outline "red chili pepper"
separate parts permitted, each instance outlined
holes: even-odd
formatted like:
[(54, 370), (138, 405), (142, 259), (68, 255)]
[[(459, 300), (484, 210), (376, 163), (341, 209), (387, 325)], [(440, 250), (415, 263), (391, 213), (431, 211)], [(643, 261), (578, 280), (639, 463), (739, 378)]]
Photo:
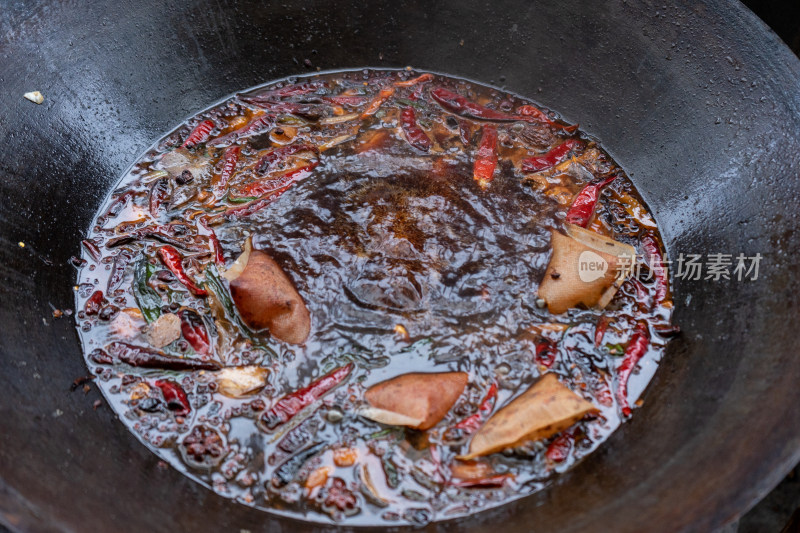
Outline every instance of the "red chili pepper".
[(494, 172), (497, 164), (497, 131), (495, 127), (490, 125), (486, 125), (482, 128), (483, 132), (477, 154), (477, 158), (474, 164), (473, 177), (481, 187), (486, 187), (492, 181)]
[(407, 141), (411, 146), (425, 152), (429, 152), (431, 145), (431, 140), (419, 126), (417, 122), (414, 110), (410, 107), (404, 107), (401, 112), (400, 119), (401, 125)]
[(319, 152), (318, 148), (311, 145), (300, 144), (296, 145), (289, 145), (276, 148), (272, 150), (264, 156), (256, 163), (255, 167), (257, 174), (264, 174), (276, 169), (279, 164), (287, 160), (288, 157), (296, 153), (306, 151), (315, 153), (318, 157)]
[(450, 481), (450, 485), (462, 488), (490, 488), (501, 487), (509, 480), (515, 477), (511, 474), (505, 473), (507, 474), (498, 474), (493, 476), (481, 478), (465, 479), (454, 478)]
[(127, 249), (123, 249), (115, 256), (111, 273), (109, 276), (107, 286), (107, 295), (113, 295), (123, 281), (124, 281), (126, 270), (133, 257), (133, 253)]
[(524, 172), (536, 172), (551, 168), (564, 160), (569, 151), (583, 144), (579, 139), (568, 139), (563, 143), (556, 147), (549, 150), (546, 154), (529, 158), (522, 161), (521, 167)]
[(461, 430), (469, 434), (477, 431), (480, 427), (484, 417), (488, 415), (492, 411), (497, 395), (497, 384), (493, 382), (487, 392), (485, 396), (479, 405), (478, 411), (457, 423), (453, 427), (454, 429)]
[(183, 148), (192, 148), (199, 144), (208, 140), (210, 133), (215, 127), (214, 121), (208, 120), (204, 120), (195, 127), (188, 136), (182, 145)]
[(614, 174), (603, 179), (586, 185), (578, 194), (573, 201), (572, 205), (567, 213), (566, 218), (566, 222), (586, 228), (591, 218), (598, 200), (602, 188), (612, 182), (618, 175)]
[(220, 137), (216, 138), (210, 142), (214, 146), (222, 146), (236, 142), (238, 139), (259, 134), (272, 128), (275, 124), (275, 115), (267, 114), (256, 118), (240, 128)]
[(645, 306), (645, 307), (649, 307), (648, 303), (649, 299), (649, 294), (647, 289), (638, 279), (631, 277), (625, 281), (630, 284), (634, 287), (636, 293), (635, 297), (637, 302)]
[(646, 258), (655, 278), (655, 303), (660, 306), (667, 300), (668, 294), (668, 279), (661, 250), (655, 238), (649, 233), (642, 237), (641, 242), (642, 247), (646, 255)]
[(646, 322), (640, 321), (636, 326), (632, 337), (625, 351), (624, 358), (618, 372), (618, 381), (617, 398), (623, 415), (627, 416), (631, 414), (631, 409), (629, 406), (627, 396), (627, 386), (630, 375), (647, 350), (649, 339), (649, 332)]
[(168, 178), (162, 178), (155, 181), (150, 190), (149, 197), (149, 209), (150, 213), (154, 218), (158, 218), (159, 211), (162, 206), (168, 199), (170, 192), (170, 186)]
[(181, 386), (175, 382), (170, 380), (156, 380), (153, 384), (161, 390), (168, 409), (172, 410), (176, 416), (187, 416), (191, 411), (191, 407), (187, 395)]
[(95, 262), (99, 262), (102, 257), (102, 255), (99, 249), (95, 243), (89, 240), (84, 240), (80, 242), (84, 247), (90, 256)]
[(265, 428), (270, 431), (292, 419), (299, 412), (319, 399), (342, 382), (350, 373), (354, 367), (352, 363), (336, 369), (330, 373), (314, 381), (307, 386), (282, 397), (268, 410), (261, 414), (260, 421)]
[(365, 104), (367, 100), (364, 96), (346, 95), (340, 95), (338, 96), (333, 96), (325, 97), (324, 100), (334, 104), (354, 107), (358, 107)]
[(613, 404), (613, 397), (609, 386), (603, 374), (598, 372), (594, 381), (594, 394), (596, 399), (599, 404), (610, 408)]
[(104, 221), (109, 218), (118, 216), (122, 209), (129, 201), (134, 199), (137, 195), (137, 193), (133, 191), (126, 191), (112, 201), (106, 211), (99, 219), (99, 221)]
[(111, 239), (106, 244), (106, 248), (112, 248), (147, 238), (159, 241), (180, 248), (191, 251), (199, 252), (204, 250), (207, 245), (205, 239), (189, 239), (187, 235), (188, 227), (185, 223), (173, 223), (164, 225), (151, 225)]
[(443, 88), (438, 88), (431, 91), (431, 96), (445, 109), (460, 116), (483, 120), (502, 122), (528, 121), (543, 122), (553, 127), (570, 132), (576, 130), (578, 125), (565, 126), (549, 119), (544, 113), (532, 106), (524, 106), (520, 107), (521, 114), (513, 115), (487, 108), (483, 106), (470, 101), (458, 94)]
[(112, 342), (106, 348), (108, 353), (102, 350), (92, 352), (92, 359), (99, 364), (112, 364), (115, 360), (135, 367), (182, 371), (207, 370), (216, 370), (220, 367), (216, 362), (197, 359), (169, 356), (160, 352), (122, 342)]
[(366, 118), (376, 113), (381, 106), (395, 93), (395, 87), (387, 87), (382, 89), (381, 89), (377, 96), (372, 100), (370, 102), (366, 108), (362, 113), (360, 117), (362, 119)]
[(462, 120), (459, 123), (459, 132), (460, 138), (462, 142), (465, 146), (469, 146), (471, 143), (473, 132), (472, 125), (468, 121)]
[(214, 185), (212, 191), (216, 199), (219, 198), (223, 195), (236, 168), (239, 158), (241, 150), (240, 146), (236, 145), (227, 148), (222, 156), (223, 164), (219, 179)]
[(543, 112), (534, 106), (530, 105), (524, 105), (517, 108), (517, 113), (522, 116), (532, 118), (539, 122), (545, 123), (552, 127), (563, 130), (569, 133), (574, 132), (580, 126), (576, 124), (572, 125), (563, 125), (553, 121)]
[(270, 197), (282, 194), (296, 182), (304, 179), (309, 176), (314, 168), (318, 165), (318, 160), (277, 177), (256, 180), (245, 185), (232, 189), (229, 193), (232, 198), (260, 198), (270, 195)]
[(548, 447), (545, 453), (546, 458), (550, 461), (556, 463), (561, 463), (567, 459), (572, 448), (574, 437), (571, 432), (566, 432), (553, 440)]
[(198, 354), (207, 355), (210, 350), (210, 344), (208, 332), (202, 319), (195, 311), (188, 309), (183, 309), (178, 314), (181, 320), (181, 331), (184, 338)]
[(206, 233), (214, 255), (214, 260), (217, 265), (225, 265), (225, 260), (222, 248), (214, 230), (209, 225), (205, 216), (199, 219), (200, 225)]
[(267, 110), (270, 114), (292, 114), (317, 118), (321, 117), (328, 108), (328, 106), (313, 104), (308, 104), (291, 102), (275, 101), (266, 97), (259, 96), (251, 97), (240, 97), (238, 98), (243, 102), (252, 106)]
[(409, 87), (413, 86), (417, 84), (424, 83), (433, 80), (434, 76), (429, 73), (425, 73), (412, 79), (395, 82), (394, 85), (398, 87)]
[(595, 346), (598, 347), (602, 344), (602, 341), (607, 330), (610, 324), (610, 318), (605, 315), (600, 317), (596, 326), (594, 340)]
[(89, 297), (85, 303), (84, 308), (84, 312), (87, 316), (96, 315), (101, 309), (104, 296), (103, 292), (101, 290), (97, 290)]
[(223, 212), (213, 216), (209, 217), (208, 222), (213, 225), (224, 221), (228, 221), (248, 217), (265, 208), (275, 201), (281, 194), (273, 194), (273, 195), (257, 200), (252, 201), (241, 206), (230, 208)]
[(157, 252), (159, 257), (163, 263), (176, 277), (181, 283), (185, 286), (196, 296), (203, 296), (207, 295), (207, 291), (197, 286), (191, 278), (185, 272), (182, 265), (183, 258), (179, 252), (171, 246), (166, 245), (159, 248)]
[(550, 368), (557, 358), (558, 350), (556, 345), (553, 341), (543, 338), (536, 344), (536, 350), (535, 359), (537, 363), (549, 368)]

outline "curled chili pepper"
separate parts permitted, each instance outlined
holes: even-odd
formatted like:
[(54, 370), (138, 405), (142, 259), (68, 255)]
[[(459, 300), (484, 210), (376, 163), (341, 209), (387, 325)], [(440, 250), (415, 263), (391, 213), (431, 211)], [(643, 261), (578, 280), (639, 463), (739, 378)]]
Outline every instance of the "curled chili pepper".
[(89, 255), (96, 263), (100, 261), (102, 257), (102, 255), (99, 249), (95, 243), (87, 239), (80, 242), (86, 250)]
[(156, 380), (154, 383), (161, 391), (168, 408), (178, 416), (187, 416), (191, 411), (191, 407), (187, 395), (181, 386), (175, 382), (170, 380)]
[(577, 139), (569, 139), (558, 146), (553, 148), (543, 155), (529, 158), (522, 161), (521, 167), (524, 172), (536, 172), (551, 168), (564, 160), (569, 151), (581, 145), (581, 141)]
[(412, 79), (399, 81), (394, 83), (395, 86), (400, 87), (410, 87), (419, 84), (427, 82), (433, 80), (434, 76), (429, 73), (425, 73)]
[(668, 280), (663, 258), (660, 247), (652, 234), (647, 233), (640, 241), (650, 268), (655, 278), (655, 302), (658, 306), (664, 304), (668, 296)]
[(342, 382), (350, 373), (354, 367), (353, 362), (338, 368), (314, 381), (305, 387), (284, 396), (277, 401), (272, 407), (261, 414), (260, 421), (266, 430), (270, 431), (292, 419), (299, 412), (319, 399)]
[(198, 354), (207, 355), (210, 350), (210, 346), (209, 335), (201, 317), (195, 311), (188, 309), (183, 309), (178, 314), (181, 321), (181, 331), (183, 336), (186, 340)]
[(603, 188), (614, 180), (617, 176), (615, 173), (601, 180), (587, 184), (578, 194), (573, 201), (572, 205), (566, 215), (566, 222), (586, 228), (593, 213), (601, 192)]
[(649, 339), (649, 333), (646, 321), (639, 321), (636, 326), (632, 337), (625, 351), (623, 360), (618, 372), (618, 381), (617, 398), (623, 415), (627, 416), (631, 414), (631, 409), (629, 406), (627, 396), (627, 386), (630, 375), (647, 350)]
[(150, 190), (149, 197), (149, 209), (150, 213), (154, 218), (158, 217), (159, 211), (167, 200), (170, 194), (170, 184), (168, 178), (164, 177), (155, 181)]
[(170, 356), (160, 352), (122, 342), (112, 342), (103, 350), (97, 349), (91, 353), (92, 360), (99, 364), (112, 364), (116, 361), (140, 368), (150, 368), (181, 371), (208, 370), (216, 370), (220, 367), (216, 362), (197, 359)]
[(192, 148), (201, 143), (205, 142), (209, 137), (211, 132), (215, 126), (214, 122), (210, 120), (204, 120), (194, 127), (182, 145), (183, 148)]
[(497, 394), (497, 384), (493, 382), (479, 405), (477, 412), (465, 418), (453, 426), (453, 429), (460, 430), (469, 434), (478, 430), (483, 420), (491, 411), (495, 402)]
[(419, 126), (417, 122), (414, 110), (410, 107), (406, 107), (401, 110), (400, 118), (401, 126), (407, 140), (410, 145), (415, 148), (425, 152), (429, 152), (431, 145), (431, 140)]
[(312, 170), (318, 165), (318, 161), (315, 161), (277, 177), (256, 180), (243, 186), (239, 187), (230, 191), (231, 198), (260, 198), (269, 195), (280, 195), (293, 185), (296, 182), (306, 178), (310, 175)]
[(185, 286), (196, 296), (207, 296), (207, 291), (197, 286), (191, 278), (185, 272), (182, 265), (183, 258), (177, 250), (171, 246), (166, 245), (159, 248), (157, 252), (159, 257), (164, 264), (176, 277), (181, 283)]
[(360, 117), (362, 119), (366, 118), (376, 113), (381, 106), (395, 93), (395, 87), (387, 87), (380, 90), (377, 96), (372, 100), (370, 102), (362, 113)]
[(537, 363), (549, 368), (553, 365), (557, 357), (558, 352), (556, 344), (550, 340), (543, 337), (536, 345), (535, 359)]
[(487, 125), (482, 128), (483, 132), (473, 169), (473, 177), (481, 187), (486, 187), (492, 181), (494, 172), (497, 165), (497, 131), (495, 126)]
[(218, 198), (223, 195), (232, 176), (236, 168), (240, 155), (241, 149), (238, 145), (227, 147), (222, 157), (223, 164), (219, 179), (214, 185), (212, 191), (215, 197)]
[(546, 458), (553, 463), (559, 463), (563, 462), (567, 459), (572, 448), (574, 437), (571, 432), (566, 432), (553, 440), (549, 445), (545, 453)]
[(88, 316), (94, 315), (98, 314), (102, 306), (104, 295), (101, 290), (97, 290), (87, 299), (84, 305), (84, 313)]

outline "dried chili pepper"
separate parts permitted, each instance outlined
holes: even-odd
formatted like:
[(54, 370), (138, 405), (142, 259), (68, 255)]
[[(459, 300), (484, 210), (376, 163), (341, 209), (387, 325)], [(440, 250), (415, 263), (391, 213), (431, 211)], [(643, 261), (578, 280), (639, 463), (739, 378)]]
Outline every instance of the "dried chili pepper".
[(217, 370), (220, 366), (215, 362), (196, 359), (169, 356), (161, 352), (123, 342), (115, 341), (106, 346), (106, 350), (101, 350), (95, 354), (93, 351), (92, 359), (99, 364), (112, 364), (115, 360), (134, 367), (181, 371), (206, 370)]
[(524, 105), (517, 108), (517, 113), (522, 117), (528, 117), (533, 119), (538, 122), (544, 123), (552, 127), (563, 130), (569, 133), (574, 132), (579, 127), (577, 124), (573, 125), (563, 125), (555, 122), (539, 109), (531, 105)]
[(316, 146), (304, 144), (295, 144), (275, 148), (260, 159), (255, 166), (255, 169), (258, 174), (265, 174), (276, 169), (280, 163), (285, 162), (290, 156), (300, 152), (308, 151), (313, 153), (318, 156), (319, 151)]
[(283, 193), (296, 182), (306, 178), (310, 175), (312, 170), (318, 165), (318, 161), (315, 161), (277, 177), (271, 178), (259, 179), (245, 185), (232, 190), (229, 193), (232, 198), (260, 198), (270, 195)]
[(599, 347), (602, 343), (605, 333), (610, 324), (610, 317), (603, 315), (599, 319), (595, 329), (594, 342), (596, 347)]
[(563, 462), (567, 459), (572, 448), (574, 437), (571, 432), (565, 432), (552, 441), (547, 448), (545, 455), (548, 460), (554, 463), (559, 463)]
[(600, 193), (604, 187), (616, 179), (617, 174), (613, 174), (600, 180), (587, 184), (578, 194), (575, 198), (566, 216), (566, 222), (582, 227), (586, 227), (594, 212)]
[(198, 354), (207, 355), (210, 350), (210, 344), (208, 332), (202, 319), (196, 312), (190, 309), (183, 309), (178, 314), (181, 321), (181, 331), (183, 336), (186, 340)]
[(127, 249), (123, 249), (115, 256), (111, 272), (108, 279), (107, 288), (107, 294), (113, 295), (124, 279), (126, 270), (133, 257), (132, 251)]
[(84, 313), (88, 316), (90, 316), (98, 314), (102, 306), (104, 295), (101, 290), (97, 290), (87, 299), (84, 305)]
[(479, 405), (478, 410), (473, 414), (456, 423), (452, 428), (456, 430), (460, 430), (469, 434), (474, 432), (479, 429), (484, 418), (492, 411), (497, 395), (497, 384), (493, 382)]
[(522, 161), (521, 167), (524, 172), (536, 172), (548, 169), (556, 165), (562, 161), (571, 150), (582, 145), (582, 141), (575, 139), (569, 139), (558, 146), (553, 148), (543, 155), (531, 157)]
[(661, 250), (656, 240), (651, 233), (647, 233), (642, 237), (640, 241), (650, 268), (655, 278), (655, 301), (656, 305), (662, 305), (667, 301), (668, 293), (668, 279)]
[(635, 296), (637, 303), (641, 304), (646, 307), (648, 307), (649, 297), (649, 293), (646, 287), (638, 279), (631, 277), (626, 280), (626, 282), (634, 287), (636, 294)]
[(131, 200), (137, 196), (137, 193), (133, 191), (126, 191), (113, 200), (104, 214), (98, 218), (98, 221), (104, 221), (110, 218), (116, 217), (121, 212), (123, 207)]
[(509, 480), (514, 478), (513, 474), (505, 473), (481, 478), (465, 479), (453, 478), (449, 483), (453, 486), (464, 488), (493, 488), (502, 487)]
[(398, 81), (394, 83), (395, 86), (400, 87), (410, 87), (419, 84), (427, 82), (433, 80), (434, 76), (428, 72), (414, 78), (407, 80)]
[(112, 248), (122, 245), (131, 243), (143, 239), (151, 239), (180, 248), (190, 251), (199, 252), (205, 250), (207, 246), (205, 240), (197, 239), (190, 235), (190, 227), (183, 223), (172, 223), (163, 225), (151, 225), (111, 239), (106, 242), (106, 248)]
[(219, 179), (213, 184), (212, 191), (215, 198), (220, 198), (224, 193), (227, 188), (229, 182), (235, 171), (239, 158), (241, 150), (239, 145), (227, 147), (222, 156), (223, 163)]
[(87, 239), (81, 241), (81, 243), (84, 247), (89, 255), (94, 261), (94, 262), (98, 263), (102, 257), (102, 255), (99, 249), (95, 243)]
[(197, 286), (193, 280), (186, 274), (182, 265), (183, 258), (179, 252), (171, 246), (166, 245), (159, 248), (157, 251), (159, 257), (163, 263), (176, 277), (188, 289), (196, 296), (207, 296), (207, 291)]
[(472, 124), (465, 120), (458, 121), (459, 131), (459, 135), (461, 140), (465, 147), (470, 145), (472, 140), (473, 131)]
[(291, 457), (276, 469), (272, 479), (272, 485), (278, 488), (288, 485), (294, 479), (301, 468), (308, 460), (324, 448), (325, 444), (322, 442), (315, 444)]
[(307, 386), (282, 397), (268, 410), (260, 415), (260, 421), (264, 428), (270, 431), (292, 419), (296, 414), (309, 405), (313, 403), (337, 386), (348, 376), (354, 367), (353, 362), (338, 368), (314, 381)]
[(557, 357), (558, 351), (556, 344), (552, 341), (542, 337), (536, 344), (535, 359), (537, 363), (546, 367), (549, 368), (553, 365)]
[(481, 187), (486, 187), (492, 181), (494, 172), (497, 165), (497, 131), (495, 127), (490, 125), (486, 125), (482, 128), (483, 132), (473, 169), (473, 177)]
[(334, 96), (325, 97), (324, 100), (329, 102), (335, 104), (353, 107), (358, 107), (366, 103), (367, 99), (363, 96), (347, 95), (340, 95)]
[(412, 107), (406, 107), (401, 110), (400, 118), (401, 126), (407, 141), (411, 146), (424, 152), (429, 152), (431, 145), (431, 140), (418, 124), (416, 118), (415, 113)]
[(265, 96), (240, 96), (239, 99), (246, 104), (266, 110), (271, 114), (289, 114), (296, 115), (307, 118), (311, 120), (317, 120), (323, 117), (328, 107), (323, 105), (276, 101), (267, 95)]
[(215, 263), (220, 266), (224, 266), (225, 260), (222, 248), (218, 238), (214, 230), (210, 226), (206, 217), (199, 218), (200, 225), (206, 234), (213, 253)]
[(224, 221), (228, 221), (248, 217), (265, 208), (275, 201), (280, 195), (270, 195), (268, 197), (252, 201), (237, 207), (230, 208), (223, 212), (208, 218), (208, 223), (212, 225)]
[(155, 380), (154, 385), (160, 389), (168, 408), (178, 416), (187, 416), (191, 411), (191, 407), (187, 395), (181, 386), (175, 382), (170, 380)]
[(183, 148), (191, 148), (208, 140), (210, 133), (215, 127), (214, 121), (208, 120), (204, 120), (195, 126), (182, 145)]
[(629, 406), (627, 396), (627, 386), (629, 378), (636, 365), (646, 352), (649, 341), (649, 333), (647, 323), (643, 321), (639, 321), (636, 326), (630, 341), (625, 351), (623, 361), (618, 370), (618, 381), (617, 398), (623, 415), (627, 416), (631, 414), (631, 409)]
[(212, 140), (210, 144), (214, 146), (223, 146), (227, 144), (235, 143), (238, 139), (259, 134), (272, 128), (275, 124), (275, 115), (268, 114), (257, 117), (242, 127), (227, 134)]
[(149, 193), (149, 210), (152, 217), (157, 218), (159, 214), (159, 211), (169, 198), (170, 192), (170, 183), (168, 178), (161, 178), (156, 180), (152, 186)]
[(395, 87), (387, 87), (380, 90), (377, 96), (372, 100), (370, 102), (360, 116), (361, 120), (375, 114), (382, 105), (395, 93)]
[(328, 87), (328, 83), (324, 81), (313, 81), (309, 82), (288, 85), (280, 88), (272, 89), (260, 95), (264, 97), (276, 98), (282, 98), (292, 96), (299, 96), (315, 92), (320, 89)]

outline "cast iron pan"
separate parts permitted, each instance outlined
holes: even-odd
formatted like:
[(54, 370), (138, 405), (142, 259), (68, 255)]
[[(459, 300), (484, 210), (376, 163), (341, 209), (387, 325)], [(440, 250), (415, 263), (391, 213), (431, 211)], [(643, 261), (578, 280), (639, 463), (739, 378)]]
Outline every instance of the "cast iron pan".
[[(800, 242), (797, 201), (800, 196), (800, 63), (754, 15), (737, 3), (718, 0), (699, 2), (498, 2), (296, 1), (271, 4), (200, 0), (124, 2), (74, 2), (6, 3), (0, 16), (0, 458), (0, 521), (24, 531), (300, 531), (311, 527), (238, 505), (165, 468), (105, 407), (91, 408), (99, 393), (69, 392), (71, 381), (87, 373), (71, 320), (52, 318), (52, 309), (72, 306), (75, 273), (68, 263), (100, 202), (142, 150), (184, 118), (231, 93), (268, 80), (314, 69), (408, 65), (489, 82), (534, 98), (596, 135), (629, 173), (658, 217), (671, 257), (683, 253), (762, 254), (758, 281), (678, 281), (676, 320), (683, 328), (644, 397), (644, 406), (594, 454), (546, 491), (465, 520), (430, 525), (436, 531), (483, 531), (502, 525), (505, 531), (706, 531), (738, 516), (762, 496), (800, 459), (800, 358), (796, 357)], [(21, 98), (31, 89), (44, 92), (45, 103), (39, 107)]]

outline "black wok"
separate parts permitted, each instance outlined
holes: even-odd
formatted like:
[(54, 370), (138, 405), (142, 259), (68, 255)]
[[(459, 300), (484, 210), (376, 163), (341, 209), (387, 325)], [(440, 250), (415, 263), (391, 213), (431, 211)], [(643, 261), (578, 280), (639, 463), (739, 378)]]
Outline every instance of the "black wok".
[[(740, 4), (718, 0), (673, 2), (486, 2), (462, 0), (433, 3), (299, 1), (274, 3), (187, 0), (171, 3), (142, 0), (130, 3), (73, 2), (5, 3), (0, 16), (0, 409), (0, 522), (24, 531), (277, 531), (310, 527), (232, 503), (166, 467), (131, 435), (106, 407), (92, 409), (98, 393), (69, 392), (72, 381), (86, 372), (71, 319), (53, 319), (52, 310), (73, 306), (74, 270), (67, 264), (101, 200), (144, 148), (187, 116), (239, 89), (310, 69), (407, 65), (490, 82), (539, 100), (596, 135), (627, 170), (658, 217), (671, 257), (689, 253), (762, 254), (758, 281), (677, 281), (675, 318), (685, 333), (673, 342), (636, 415), (594, 454), (547, 490), (469, 519), (429, 526), (432, 531), (482, 531), (502, 525), (506, 531), (707, 531), (737, 517), (774, 486), (800, 458), (800, 360), (797, 356), (800, 234), (797, 207), (800, 190), (800, 63), (757, 18)], [(46, 101), (39, 107), (21, 98), (30, 90), (42, 90)]]

